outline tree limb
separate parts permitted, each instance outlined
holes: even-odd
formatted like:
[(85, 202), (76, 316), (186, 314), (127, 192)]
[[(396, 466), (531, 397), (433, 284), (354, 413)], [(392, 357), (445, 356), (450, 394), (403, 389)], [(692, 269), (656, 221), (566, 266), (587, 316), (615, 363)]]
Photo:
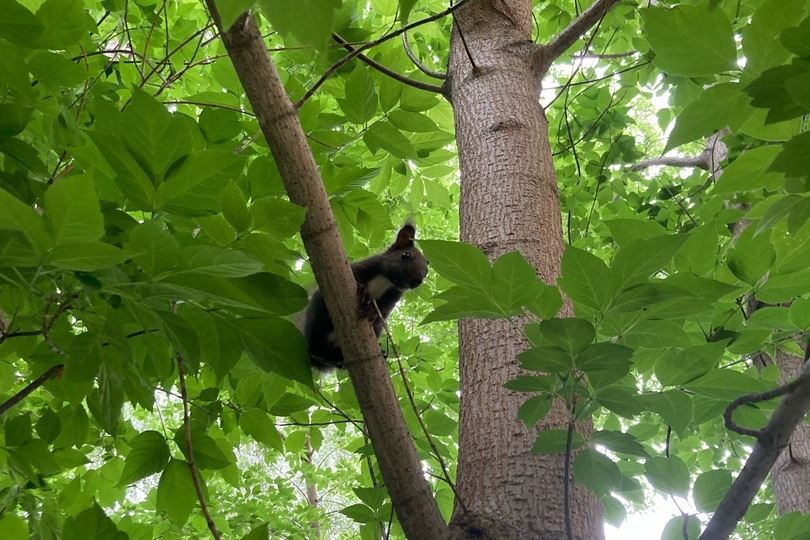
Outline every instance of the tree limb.
[(351, 271), (318, 169), (297, 116), (296, 106), (290, 101), (254, 20), (244, 13), (228, 31), (224, 31), (214, 0), (205, 0), (210, 12), (220, 30), (221, 36), (275, 160), (291, 202), (306, 208), (307, 213), (300, 232), (315, 276), (326, 302), (364, 418), (383, 477), (403, 529), (409, 538), (442, 539), (449, 537), (449, 529), (442, 516), (423, 472), (372, 328), (367, 319), (358, 317), (357, 283)]
[[(294, 105), (296, 109), (300, 108), (335, 71), (366, 50), (408, 31), (423, 24), (437, 20), (457, 10), (470, 0), (461, 0), (443, 11), (428, 17), (402, 27), (373, 41), (369, 42), (343, 57), (328, 68), (322, 76)], [(206, 3), (210, 5), (210, 1), (206, 0)]]
[[(413, 79), (399, 73), (385, 66), (363, 54), (359, 54), (357, 58), (382, 73), (404, 84), (426, 91), (444, 94), (444, 89), (440, 86), (434, 85)], [(332, 32), (332, 36), (335, 41), (342, 45), (345, 49), (351, 53), (355, 51), (355, 48), (336, 33)]]
[(427, 75), (434, 78), (445, 80), (447, 77), (446, 73), (435, 71), (424, 65), (415, 55), (410, 46), (407, 32), (402, 33), (403, 46), (407, 55), (414, 65), (421, 71)]
[(805, 364), (798, 378), (789, 385), (789, 390), (780, 401), (764, 428), (757, 433), (757, 441), (745, 465), (716, 510), (699, 540), (725, 540), (732, 534), (738, 522), (744, 515), (780, 453), (788, 444), (790, 437), (798, 424), (810, 408), (810, 364)]
[(53, 366), (17, 393), (0, 405), (0, 418), (13, 407), (24, 399), (48, 380), (52, 378), (57, 378), (61, 376), (65, 365), (60, 363)]
[(545, 65), (541, 66), (543, 74), (549, 65), (567, 50), (590, 28), (600, 20), (620, 0), (597, 0), (552, 40), (541, 48), (545, 51), (542, 57)]

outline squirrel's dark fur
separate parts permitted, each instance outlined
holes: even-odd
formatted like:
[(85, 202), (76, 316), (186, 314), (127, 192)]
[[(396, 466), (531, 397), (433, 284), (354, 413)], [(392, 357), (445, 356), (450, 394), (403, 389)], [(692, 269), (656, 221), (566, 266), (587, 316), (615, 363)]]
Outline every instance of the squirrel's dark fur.
[[(384, 252), (352, 264), (351, 268), (358, 285), (358, 293), (361, 297), (361, 305), (366, 304), (359, 316), (369, 317), (378, 338), (382, 331), (383, 323), (370, 303), (371, 297), (375, 300), (384, 320), (387, 319), (405, 290), (419, 287), (427, 273), (427, 261), (419, 250), (414, 246), (415, 228), (408, 224), (400, 229), (394, 243)], [(313, 368), (320, 370), (326, 370), (343, 367), (344, 357), (337, 343), (333, 325), (328, 313), (323, 296), (317, 289), (312, 296), (305, 312), (303, 332), (308, 344), (308, 351)]]

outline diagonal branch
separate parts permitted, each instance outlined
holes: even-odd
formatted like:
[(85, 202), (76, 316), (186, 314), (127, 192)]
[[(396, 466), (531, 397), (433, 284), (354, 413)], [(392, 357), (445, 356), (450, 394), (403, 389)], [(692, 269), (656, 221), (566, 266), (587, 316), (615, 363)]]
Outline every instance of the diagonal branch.
[[(399, 29), (367, 43), (348, 54), (330, 66), (317, 82), (295, 103), (295, 109), (300, 108), (317, 90), (329, 77), (341, 67), (363, 52), (377, 45), (402, 34), (413, 28), (442, 18), (452, 13), (467, 3), (470, 0), (460, 0), (460, 1), (443, 11), (428, 17), (404, 26)], [(206, 3), (211, 3), (207, 0)]]
[(432, 70), (423, 64), (411, 49), (407, 32), (402, 34), (403, 46), (408, 57), (420, 71), (431, 77), (443, 80), (447, 79), (447, 75), (448, 74)]
[[(426, 91), (444, 94), (444, 90), (441, 86), (437, 86), (410, 78), (385, 66), (363, 54), (358, 54), (358, 59), (384, 74), (404, 84)], [(346, 41), (337, 33), (332, 33), (333, 39), (351, 53), (356, 50), (350, 43)]]
[(296, 106), (290, 101), (254, 19), (246, 14), (241, 15), (231, 28), (225, 32), (214, 0), (205, 0), (273, 155), (290, 201), (307, 209), (301, 232), (304, 244), (346, 360), (346, 364), (384, 480), (400, 522), (407, 537), (429, 540), (449, 538), (449, 530), (425, 477), (372, 327), (366, 318), (358, 317), (357, 284), (350, 267), (320, 174), (298, 118)]
[(575, 42), (612, 9), (620, 0), (597, 0), (559, 34), (546, 45), (542, 48), (544, 52), (542, 56), (544, 63), (541, 67), (543, 68), (541, 72), (544, 73), (549, 65), (571, 47)]
[[(699, 540), (725, 540), (731, 535), (767, 476), (780, 453), (788, 444), (790, 437), (798, 424), (810, 408), (810, 364), (805, 364), (797, 379), (786, 387), (787, 392), (774, 411), (764, 428), (755, 433), (757, 441), (745, 465), (716, 510)], [(757, 401), (762, 396), (755, 396), (748, 401)]]

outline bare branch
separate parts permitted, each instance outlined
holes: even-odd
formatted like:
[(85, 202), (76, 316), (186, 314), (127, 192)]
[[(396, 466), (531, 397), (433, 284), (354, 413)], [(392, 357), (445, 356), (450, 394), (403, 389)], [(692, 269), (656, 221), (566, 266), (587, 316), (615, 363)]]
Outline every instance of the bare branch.
[[(386, 75), (402, 83), (423, 90), (443, 94), (444, 90), (441, 86), (437, 86), (410, 78), (399, 73), (385, 66), (363, 54), (356, 56), (362, 61)], [(334, 40), (340, 44), (351, 53), (356, 49), (335, 32), (332, 36)]]
[(56, 378), (60, 377), (64, 369), (64, 364), (58, 364), (53, 366), (40, 376), (16, 394), (12, 396), (1, 405), (0, 406), (0, 418), (13, 407), (24, 399), (48, 380), (52, 378)]
[(407, 32), (403, 32), (402, 37), (403, 45), (406, 53), (409, 58), (420, 71), (431, 77), (443, 80), (447, 78), (446, 72), (444, 73), (432, 70), (423, 64), (421, 62), (415, 55), (410, 46)]
[(724, 128), (707, 138), (706, 142), (706, 146), (703, 152), (697, 156), (691, 157), (665, 156), (661, 156), (654, 158), (644, 159), (630, 169), (635, 172), (654, 166), (694, 167), (710, 171), (713, 177), (717, 177), (720, 170), (720, 162), (726, 159), (728, 152), (727, 146), (720, 140), (730, 132), (729, 128)]
[(216, 540), (221, 540), (221, 535), (214, 523), (207, 504), (200, 480), (194, 457), (191, 435), (191, 431), (189, 413), (188, 396), (185, 381), (183, 363), (182, 357), (178, 353), (177, 360), (179, 382), (183, 407), (183, 417), (184, 433), (186, 445), (186, 455), (189, 469), (201, 508), (209, 529)]
[(558, 35), (543, 47), (544, 51), (543, 58), (546, 63), (541, 72), (545, 72), (547, 67), (567, 50), (589, 29), (608, 13), (607, 12), (620, 0), (597, 0)]
[(459, 2), (443, 11), (426, 18), (407, 25), (399, 29), (370, 42), (358, 48), (330, 66), (318, 81), (306, 92), (304, 96), (295, 103), (295, 108), (299, 109), (335, 71), (366, 50), (406, 32), (411, 29), (419, 26), (442, 18), (452, 13), (467, 3), (470, 0), (460, 0)]
[[(787, 392), (781, 400), (763, 429), (756, 432), (757, 442), (745, 465), (716, 510), (699, 540), (725, 540), (731, 535), (767, 476), (781, 451), (786, 447), (794, 430), (810, 408), (810, 364), (805, 364), (798, 378), (787, 386)], [(755, 395), (758, 400), (762, 395)]]

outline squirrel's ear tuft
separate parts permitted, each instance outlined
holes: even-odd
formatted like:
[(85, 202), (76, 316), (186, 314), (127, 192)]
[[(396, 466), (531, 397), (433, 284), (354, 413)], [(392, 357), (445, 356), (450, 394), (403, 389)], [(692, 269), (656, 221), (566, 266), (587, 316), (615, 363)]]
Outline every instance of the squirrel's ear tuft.
[(392, 247), (392, 249), (404, 249), (413, 246), (414, 242), (415, 234), (415, 227), (410, 224), (405, 224), (399, 231), (396, 238), (395, 242)]

